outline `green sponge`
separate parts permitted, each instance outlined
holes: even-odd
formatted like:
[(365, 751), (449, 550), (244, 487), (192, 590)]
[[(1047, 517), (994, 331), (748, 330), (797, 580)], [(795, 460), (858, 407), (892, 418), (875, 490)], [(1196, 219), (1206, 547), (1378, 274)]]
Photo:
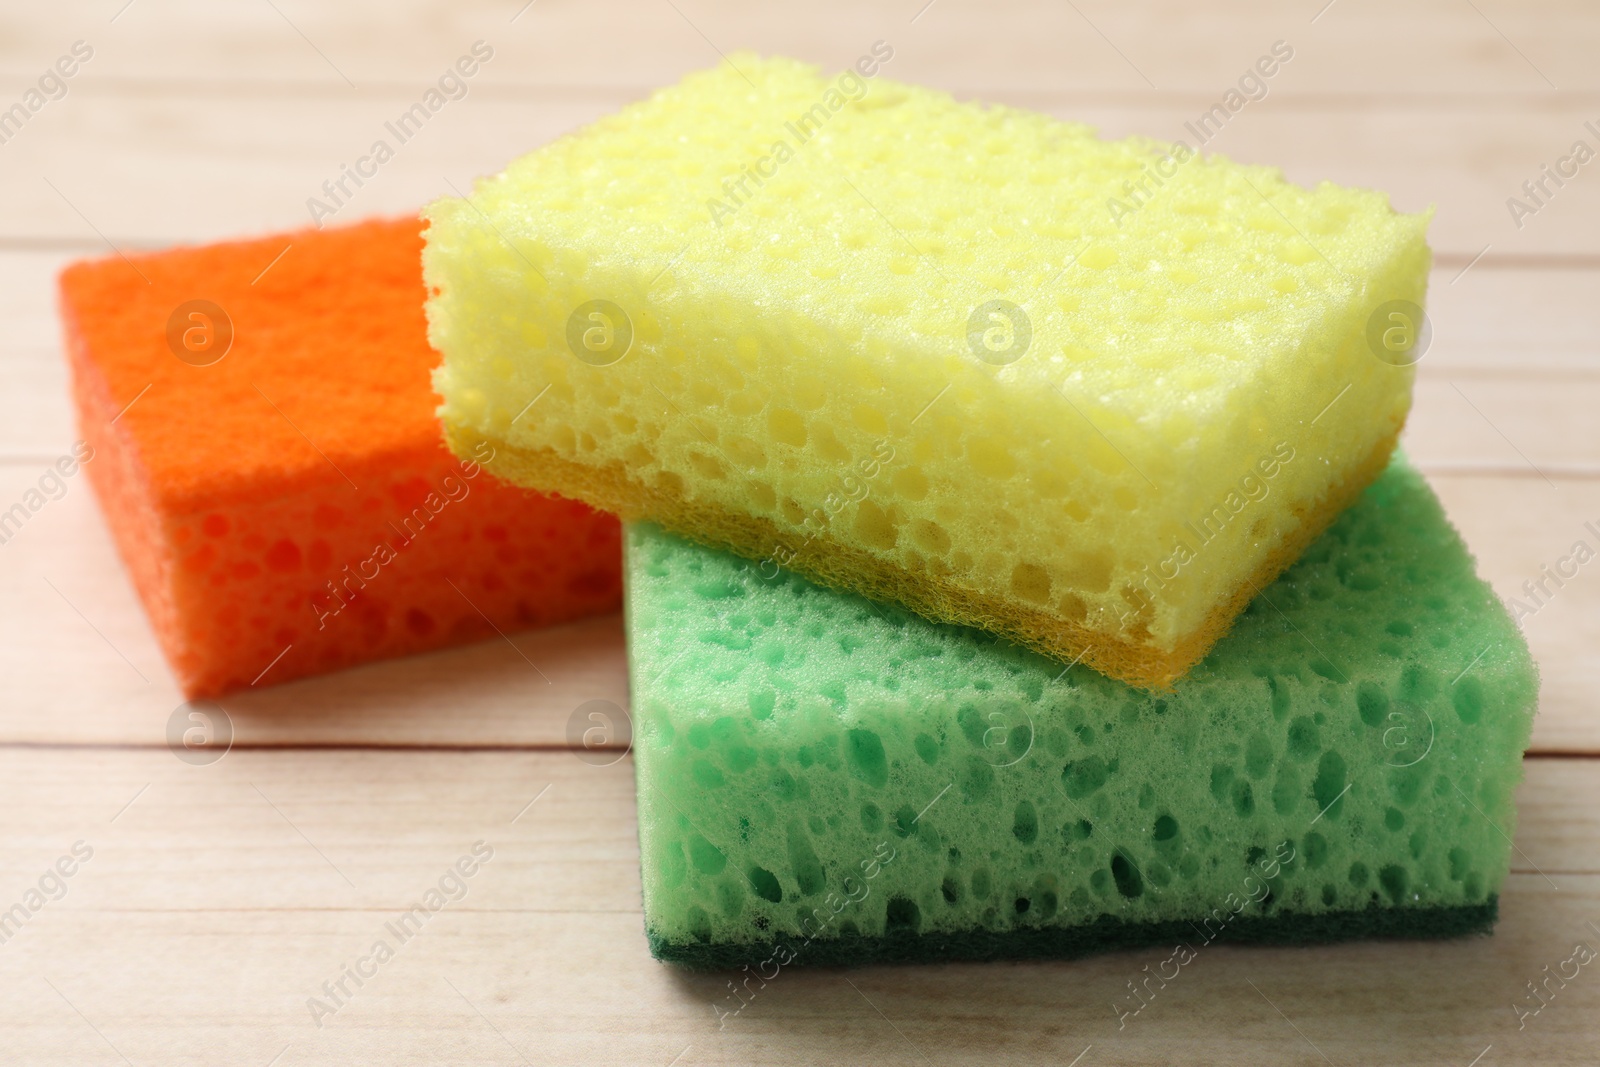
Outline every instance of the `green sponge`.
[[(1101, 141), (1090, 128), (849, 72), (832, 79), (791, 60), (738, 57), (523, 157), (463, 198), (430, 204), (424, 267), (446, 438), (464, 456), (490, 445), (490, 469), (509, 480), (643, 520), (940, 621), (970, 625), (1136, 684), (1163, 687), (1201, 659), (1257, 590), (1275, 578), (1383, 469), (1410, 406), (1413, 369), (1375, 343), (1415, 324), (1430, 265), (1425, 216), (1396, 214), (1383, 193), (1335, 187), (1297, 188), (1274, 171), (1145, 140)], [(1125, 216), (1108, 205), (1129, 199), (1143, 206)]]
[(1372, 935), (1439, 936), (1489, 928), (1508, 863), (1521, 752), (1529, 737), (1538, 679), (1525, 645), (1420, 476), (1400, 460), (1242, 615), (1231, 634), (1171, 692), (1151, 695), (1083, 668), (1063, 666), (979, 632), (940, 624), (748, 563), (641, 523), (628, 529), (626, 575), (645, 922), (658, 957), (705, 966), (1066, 955), (1151, 942), (1230, 940), (1307, 941)]

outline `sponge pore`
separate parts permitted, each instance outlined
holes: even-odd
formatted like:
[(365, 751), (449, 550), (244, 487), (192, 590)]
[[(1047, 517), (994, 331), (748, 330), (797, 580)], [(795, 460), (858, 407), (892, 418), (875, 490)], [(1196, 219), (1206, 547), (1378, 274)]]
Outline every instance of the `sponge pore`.
[(1369, 935), (1437, 936), (1487, 927), (1508, 865), (1521, 752), (1529, 736), (1538, 680), (1524, 644), (1420, 477), (1400, 460), (1243, 614), (1233, 631), (1171, 693), (1151, 695), (1077, 666), (1069, 669), (975, 631), (942, 625), (753, 565), (642, 523), (628, 528), (626, 573), (646, 931), (658, 956), (698, 964), (831, 962), (1067, 954), (1163, 940), (1312, 940)]
[(88, 468), (116, 541), (179, 683), (191, 699), (489, 636), (504, 630), (611, 610), (620, 602), (620, 528), (615, 519), (572, 501), (540, 496), (480, 475), (486, 451), (459, 461), (444, 447), (434, 415), (420, 273), (421, 223), (407, 219), (151, 254), (75, 264), (60, 279), (79, 430), (96, 455)]
[[(1424, 216), (1397, 215), (1380, 193), (1333, 187), (1297, 188), (1272, 169), (1243, 166), (1140, 139), (1105, 143), (1085, 127), (852, 74), (830, 80), (798, 62), (740, 57), (518, 160), (471, 195), (431, 204), (424, 264), (446, 434), (461, 455), (485, 441), (497, 449), (491, 468), (524, 485), (562, 493), (940, 620), (965, 623), (1139, 684), (1164, 685), (1200, 659), (1246, 603), (1382, 470), (1409, 408), (1412, 370), (1375, 357), (1365, 336), (1374, 312), (1388, 300), (1422, 301), (1429, 261)], [(1135, 212), (1107, 208), (1156, 173)]]

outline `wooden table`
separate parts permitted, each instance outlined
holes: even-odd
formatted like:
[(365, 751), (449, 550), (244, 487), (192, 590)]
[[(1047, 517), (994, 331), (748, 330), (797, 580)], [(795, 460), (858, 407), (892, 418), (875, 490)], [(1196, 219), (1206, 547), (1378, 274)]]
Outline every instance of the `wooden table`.
[[(236, 745), (220, 763), (191, 767), (166, 748), (167, 719), (180, 702), (86, 485), (80, 478), (0, 551), (0, 909), (16, 900), (78, 842), (93, 853), (36, 916), (0, 946), (0, 1060), (31, 1064), (396, 1064), (1239, 1063), (1579, 1064), (1600, 1061), (1600, 963), (1585, 968), (1520, 1028), (1514, 1005), (1581, 942), (1600, 948), (1600, 566), (1583, 570), (1525, 625), (1545, 678), (1500, 926), (1492, 937), (1438, 944), (1366, 943), (1307, 949), (1212, 949), (1121, 1032), (1111, 1003), (1156, 951), (1064, 963), (788, 972), (721, 1031), (711, 1009), (725, 979), (681, 974), (651, 961), (642, 936), (630, 762), (591, 767), (566, 750), (566, 718), (585, 699), (627, 700), (621, 627), (616, 617), (515, 638), (549, 685), (500, 642), (252, 693), (232, 704)], [(9, 106), (80, 39), (94, 52), (67, 86), (0, 147), (0, 500), (13, 501), (74, 438), (53, 307), (53, 275), (71, 258), (305, 226), (308, 199), (477, 39), (496, 51), (469, 89), (385, 166), (338, 218), (406, 211), (737, 47), (784, 52), (839, 69), (881, 39), (895, 48), (888, 76), (1095, 123), (1108, 135), (1177, 136), (1279, 40), (1294, 56), (1207, 147), (1244, 161), (1281, 164), (1292, 179), (1375, 185), (1407, 211), (1434, 205), (1433, 346), (1422, 363), (1407, 442), (1502, 596), (1515, 596), (1600, 516), (1600, 161), (1531, 202), (1520, 188), (1583, 141), (1600, 149), (1600, 10), (1578, 0), (1489, 0), (976, 4), (971, 0), (743, 5), (726, 0), (312, 4), (307, 0), (100, 0), (11, 6), (0, 18), (0, 108)], [(469, 888), (319, 1026), (306, 1004), (480, 838), (495, 852)]]

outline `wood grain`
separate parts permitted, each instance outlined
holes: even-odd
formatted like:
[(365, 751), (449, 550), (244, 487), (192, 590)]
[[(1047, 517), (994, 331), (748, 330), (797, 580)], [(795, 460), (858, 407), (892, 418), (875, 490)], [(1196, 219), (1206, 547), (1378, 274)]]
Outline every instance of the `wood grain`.
[[(590, 768), (568, 753), (232, 753), (211, 767), (185, 767), (165, 752), (0, 752), (8, 798), (31, 812), (30, 826), (0, 829), (8, 902), (79, 839), (94, 848), (60, 900), (47, 904), (0, 952), (8, 1009), (0, 1018), (8, 1053), (29, 1064), (116, 1062), (108, 1044), (136, 1064), (265, 1063), (288, 1047), (280, 1064), (493, 1062), (762, 1063), (1066, 1063), (1092, 1043), (1098, 1063), (1319, 1063), (1388, 1062), (1466, 1063), (1492, 1043), (1503, 1062), (1585, 1063), (1600, 981), (1586, 969), (1519, 1032), (1513, 1004), (1579, 941), (1600, 945), (1586, 921), (1600, 911), (1600, 856), (1582, 846), (1600, 834), (1600, 794), (1587, 760), (1531, 760), (1521, 793), (1520, 858), (1503, 892), (1503, 919), (1493, 936), (1445, 943), (1372, 943), (1298, 949), (1206, 948), (1195, 965), (1120, 1031), (1112, 1004), (1159, 951), (1122, 952), (1081, 962), (786, 971), (720, 1030), (710, 1006), (726, 993), (724, 975), (691, 975), (650, 961), (641, 931), (630, 761)], [(477, 840), (494, 854), (413, 940), (318, 1027), (306, 1003), (377, 940)]]
[[(235, 722), (239, 743), (248, 745), (355, 744), (460, 747), (565, 745), (570, 715), (586, 700), (605, 699), (627, 707), (626, 658), (619, 616), (610, 617), (271, 687), (266, 686), (222, 700)], [(0, 551), (0, 595), (11, 610), (0, 612), (0, 684), (14, 692), (49, 693), (44, 715), (37, 700), (0, 701), (0, 739), (40, 743), (79, 740), (108, 744), (160, 744), (170, 715), (182, 704), (85, 482), (72, 482), (62, 500), (52, 502)], [(1543, 480), (1511, 467), (1509, 474), (1432, 473), (1431, 481), (1479, 562), (1480, 572), (1504, 599), (1534, 604), (1523, 589), (1583, 538), (1596, 548), (1600, 542), (1582, 523), (1600, 524), (1600, 478)], [(1532, 745), (1536, 751), (1600, 752), (1600, 723), (1593, 711), (1600, 675), (1600, 570), (1587, 565), (1525, 620), (1525, 634), (1542, 669), (1542, 694)], [(16, 499), (36, 475), (33, 466), (0, 466), (0, 499)], [(530, 659), (551, 681), (529, 668)]]
[[(723, 1030), (711, 1010), (728, 976), (684, 974), (650, 961), (642, 938), (631, 760), (590, 767), (568, 750), (568, 717), (586, 699), (628, 702), (620, 618), (613, 617), (251, 692), (226, 700), (237, 747), (210, 767), (179, 763), (164, 742), (178, 696), (81, 477), (0, 551), (0, 910), (9, 906), (79, 839), (95, 850), (55, 900), (0, 946), (0, 1045), (8, 1062), (294, 1065), (328, 1063), (969, 1064), (1593, 1063), (1600, 1016), (1600, 975), (1589, 965), (1520, 1030), (1513, 1005), (1580, 940), (1600, 948), (1600, 571), (1587, 566), (1523, 620), (1544, 680), (1501, 922), (1494, 936), (1440, 944), (1375, 943), (1283, 950), (1215, 948), (1121, 1031), (1110, 1003), (1158, 952), (1122, 953), (1076, 963), (788, 971)], [(896, 49), (887, 75), (1097, 125), (1106, 133), (1176, 137), (1278, 39), (1296, 55), (1206, 148), (1313, 183), (1324, 179), (1384, 188), (1404, 211), (1434, 206), (1433, 334), (1405, 441), (1502, 598), (1516, 598), (1600, 518), (1600, 164), (1590, 164), (1517, 226), (1505, 202), (1600, 121), (1600, 10), (1581, 0), (1143, 2), (736, 3), (732, 0), (506, 0), (213, 3), (185, 0), (89, 0), (0, 11), (0, 111), (79, 39), (95, 56), (0, 152), (0, 507), (12, 502), (74, 438), (54, 310), (54, 274), (72, 258), (294, 228), (310, 222), (304, 202), (476, 39), (492, 43), (496, 58), (339, 216), (403, 213), (735, 49), (781, 52), (837, 69), (881, 38)], [(466, 891), (319, 1028), (306, 1003), (477, 840), (495, 849)]]
[[(1427, 468), (1463, 467), (1533, 474), (1529, 461), (1548, 471), (1600, 471), (1600, 435), (1594, 432), (1594, 413), (1600, 409), (1600, 304), (1590, 297), (1600, 286), (1600, 268), (1568, 270), (1494, 268), (1478, 265), (1451, 285), (1460, 268), (1440, 268), (1430, 278), (1429, 314), (1434, 340), (1419, 366), (1419, 383), (1405, 443), (1415, 459)], [(75, 440), (55, 312), (54, 276), (76, 257), (111, 253), (86, 245), (77, 251), (0, 251), (0, 314), (10, 326), (0, 338), (0, 366), (6, 370), (7, 389), (0, 396), (0, 464), (49, 460)]]
[[(3, 147), (7, 164), (0, 176), (8, 236), (14, 242), (73, 242), (86, 250), (107, 252), (98, 235), (125, 249), (305, 227), (313, 222), (306, 201), (382, 138), (396, 153), (334, 219), (405, 212), (501, 169), (516, 155), (598, 118), (644, 92), (535, 96), (472, 90), (440, 111), (417, 136), (402, 144), (383, 127), (419, 98), (428, 81), (413, 88), (385, 87), (362, 93), (219, 97), (184, 87), (133, 93), (86, 84), (45, 109)], [(1595, 267), (1600, 180), (1572, 180), (1518, 228), (1505, 201), (1585, 135), (1584, 120), (1600, 119), (1600, 105), (1565, 98), (1534, 104), (1486, 96), (1476, 108), (1403, 101), (1353, 110), (1327, 98), (1269, 97), (1237, 114), (1203, 149), (1244, 162), (1279, 166), (1291, 180), (1307, 185), (1328, 181), (1384, 189), (1399, 210), (1418, 211), (1437, 205), (1429, 239), (1453, 274), (1489, 245), (1485, 263), (1558, 256)], [(1023, 105), (1095, 126), (1110, 138), (1134, 134), (1197, 143), (1183, 126), (1218, 101), (1231, 82), (1209, 92), (1144, 98), (982, 93), (986, 101)]]
[(466, 0), (448, 5), (357, 0), (330, 6), (302, 0), (242, 5), (220, 12), (204, 0), (141, 1), (112, 21), (127, 0), (95, 0), (65, 12), (38, 5), (8, 11), (0, 47), (0, 73), (18, 83), (32, 76), (76, 38), (93, 39), (99, 51), (88, 71), (98, 77), (275, 91), (284, 85), (359, 92), (363, 86), (427, 78), (475, 38), (490, 40), (505, 54), (495, 80), (540, 91), (592, 88), (650, 90), (741, 47), (843, 66), (880, 37), (893, 43), (907, 79), (953, 89), (1148, 93), (1181, 89), (1220, 92), (1278, 38), (1294, 44), (1297, 88), (1376, 101), (1409, 94), (1437, 98), (1511, 93), (1521, 97), (1575, 96), (1600, 90), (1589, 45), (1600, 32), (1600, 15), (1582, 0), (1545, 0), (1517, 5), (1505, 0), (1421, 0), (1401, 6), (1375, 0), (1293, 3), (1247, 0), (1201, 6), (1170, 0), (1133, 5), (1097, 0), (1062, 5), (1040, 0), (984, 5), (908, 0), (863, 4), (840, 0), (749, 5), (732, 0), (683, 0), (672, 5), (626, 0)]

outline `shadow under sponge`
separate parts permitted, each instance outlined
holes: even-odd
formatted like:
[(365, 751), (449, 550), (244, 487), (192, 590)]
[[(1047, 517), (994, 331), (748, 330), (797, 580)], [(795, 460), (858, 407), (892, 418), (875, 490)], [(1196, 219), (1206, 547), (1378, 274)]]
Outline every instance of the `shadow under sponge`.
[(501, 631), (611, 611), (620, 602), (620, 529), (615, 519), (579, 504), (504, 485), (480, 469), (492, 452), (456, 459), (443, 446), (429, 377), (438, 355), (427, 345), (419, 220), (403, 219), (73, 264), (60, 277), (61, 301), (80, 433), (94, 454), (87, 467), (116, 542), (178, 681), (191, 699), (487, 637)]
[(710, 550), (643, 523), (626, 528), (627, 603), (646, 934), (657, 957), (702, 966), (1062, 956), (1142, 944), (1226, 940), (1293, 942), (1369, 936), (1448, 936), (1491, 927), (1509, 862), (1514, 795), (1537, 696), (1537, 673), (1518, 630), (1485, 582), (1421, 476), (1400, 460), (1242, 615), (1231, 633), (1171, 692), (1151, 695), (1083, 668), (1062, 666), (973, 630), (937, 624)]

